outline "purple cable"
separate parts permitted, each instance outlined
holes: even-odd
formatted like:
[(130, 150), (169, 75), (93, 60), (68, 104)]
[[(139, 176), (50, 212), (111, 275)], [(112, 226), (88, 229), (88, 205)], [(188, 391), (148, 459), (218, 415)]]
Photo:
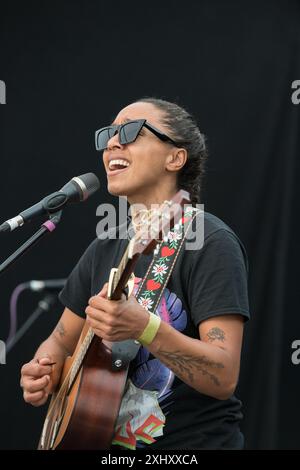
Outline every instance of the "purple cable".
[(8, 337), (6, 341), (6, 345), (15, 336), (17, 329), (17, 304), (18, 298), (22, 292), (28, 288), (29, 287), (29, 283), (27, 281), (26, 283), (22, 283), (17, 286), (14, 290), (11, 296), (10, 303), (10, 328)]

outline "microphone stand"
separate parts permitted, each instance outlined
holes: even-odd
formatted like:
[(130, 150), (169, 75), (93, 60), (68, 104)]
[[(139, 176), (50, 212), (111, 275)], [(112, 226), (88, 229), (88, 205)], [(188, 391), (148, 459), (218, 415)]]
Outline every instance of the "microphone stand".
[(42, 238), (48, 233), (54, 231), (59, 223), (61, 219), (62, 214), (62, 210), (49, 215), (49, 220), (42, 224), (38, 231), (32, 236), (8, 258), (0, 265), (0, 275), (22, 256)]

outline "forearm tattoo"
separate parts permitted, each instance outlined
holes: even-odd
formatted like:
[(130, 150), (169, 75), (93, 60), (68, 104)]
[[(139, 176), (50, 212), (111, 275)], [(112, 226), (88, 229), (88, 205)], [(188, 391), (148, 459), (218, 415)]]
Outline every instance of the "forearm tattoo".
[(208, 359), (205, 355), (198, 357), (193, 356), (189, 355), (184, 355), (177, 351), (176, 352), (160, 351), (159, 355), (167, 366), (171, 368), (177, 376), (183, 379), (187, 377), (192, 384), (194, 382), (195, 378), (200, 372), (204, 375), (207, 375), (214, 384), (220, 386), (220, 381), (216, 375), (206, 369), (209, 368), (223, 369), (224, 367), (223, 363), (213, 361)]
[(65, 328), (63, 324), (63, 322), (59, 322), (56, 328), (56, 330), (58, 333), (60, 337), (66, 336), (65, 335)]
[(211, 342), (218, 340), (224, 342), (225, 338), (225, 332), (221, 329), (217, 327), (213, 327), (215, 328), (210, 329), (206, 335), (208, 337), (208, 341)]

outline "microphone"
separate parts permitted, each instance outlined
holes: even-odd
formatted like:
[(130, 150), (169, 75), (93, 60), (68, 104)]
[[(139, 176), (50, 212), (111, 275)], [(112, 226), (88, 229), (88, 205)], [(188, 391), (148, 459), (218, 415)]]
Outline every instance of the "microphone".
[(27, 282), (26, 285), (27, 288), (33, 291), (54, 290), (61, 290), (64, 286), (66, 282), (66, 279), (54, 279), (52, 280), (32, 280)]
[(47, 196), (39, 202), (25, 210), (15, 217), (4, 222), (0, 227), (0, 232), (11, 231), (23, 225), (24, 223), (29, 222), (34, 218), (46, 213), (54, 213), (58, 211), (68, 203), (75, 203), (84, 201), (98, 190), (100, 186), (99, 180), (95, 174), (91, 173), (87, 173), (76, 177), (74, 177), (58, 191)]

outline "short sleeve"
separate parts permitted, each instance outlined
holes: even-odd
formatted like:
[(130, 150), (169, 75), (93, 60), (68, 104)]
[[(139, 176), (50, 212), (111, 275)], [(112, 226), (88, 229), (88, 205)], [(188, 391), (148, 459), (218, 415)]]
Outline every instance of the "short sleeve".
[(195, 325), (198, 326), (200, 322), (211, 317), (226, 314), (241, 314), (247, 319), (249, 318), (248, 287), (247, 289), (248, 271), (248, 261), (246, 252), (244, 247), (238, 238), (234, 234), (224, 229), (220, 229), (209, 236), (205, 241), (203, 247), (194, 258), (188, 287), (190, 308), (192, 319)]
[(88, 301), (91, 296), (91, 286), (93, 263), (97, 242), (97, 238), (88, 247), (70, 274), (63, 289), (59, 294), (59, 299), (61, 303), (75, 313), (84, 318), (85, 318), (85, 309), (88, 304)]

